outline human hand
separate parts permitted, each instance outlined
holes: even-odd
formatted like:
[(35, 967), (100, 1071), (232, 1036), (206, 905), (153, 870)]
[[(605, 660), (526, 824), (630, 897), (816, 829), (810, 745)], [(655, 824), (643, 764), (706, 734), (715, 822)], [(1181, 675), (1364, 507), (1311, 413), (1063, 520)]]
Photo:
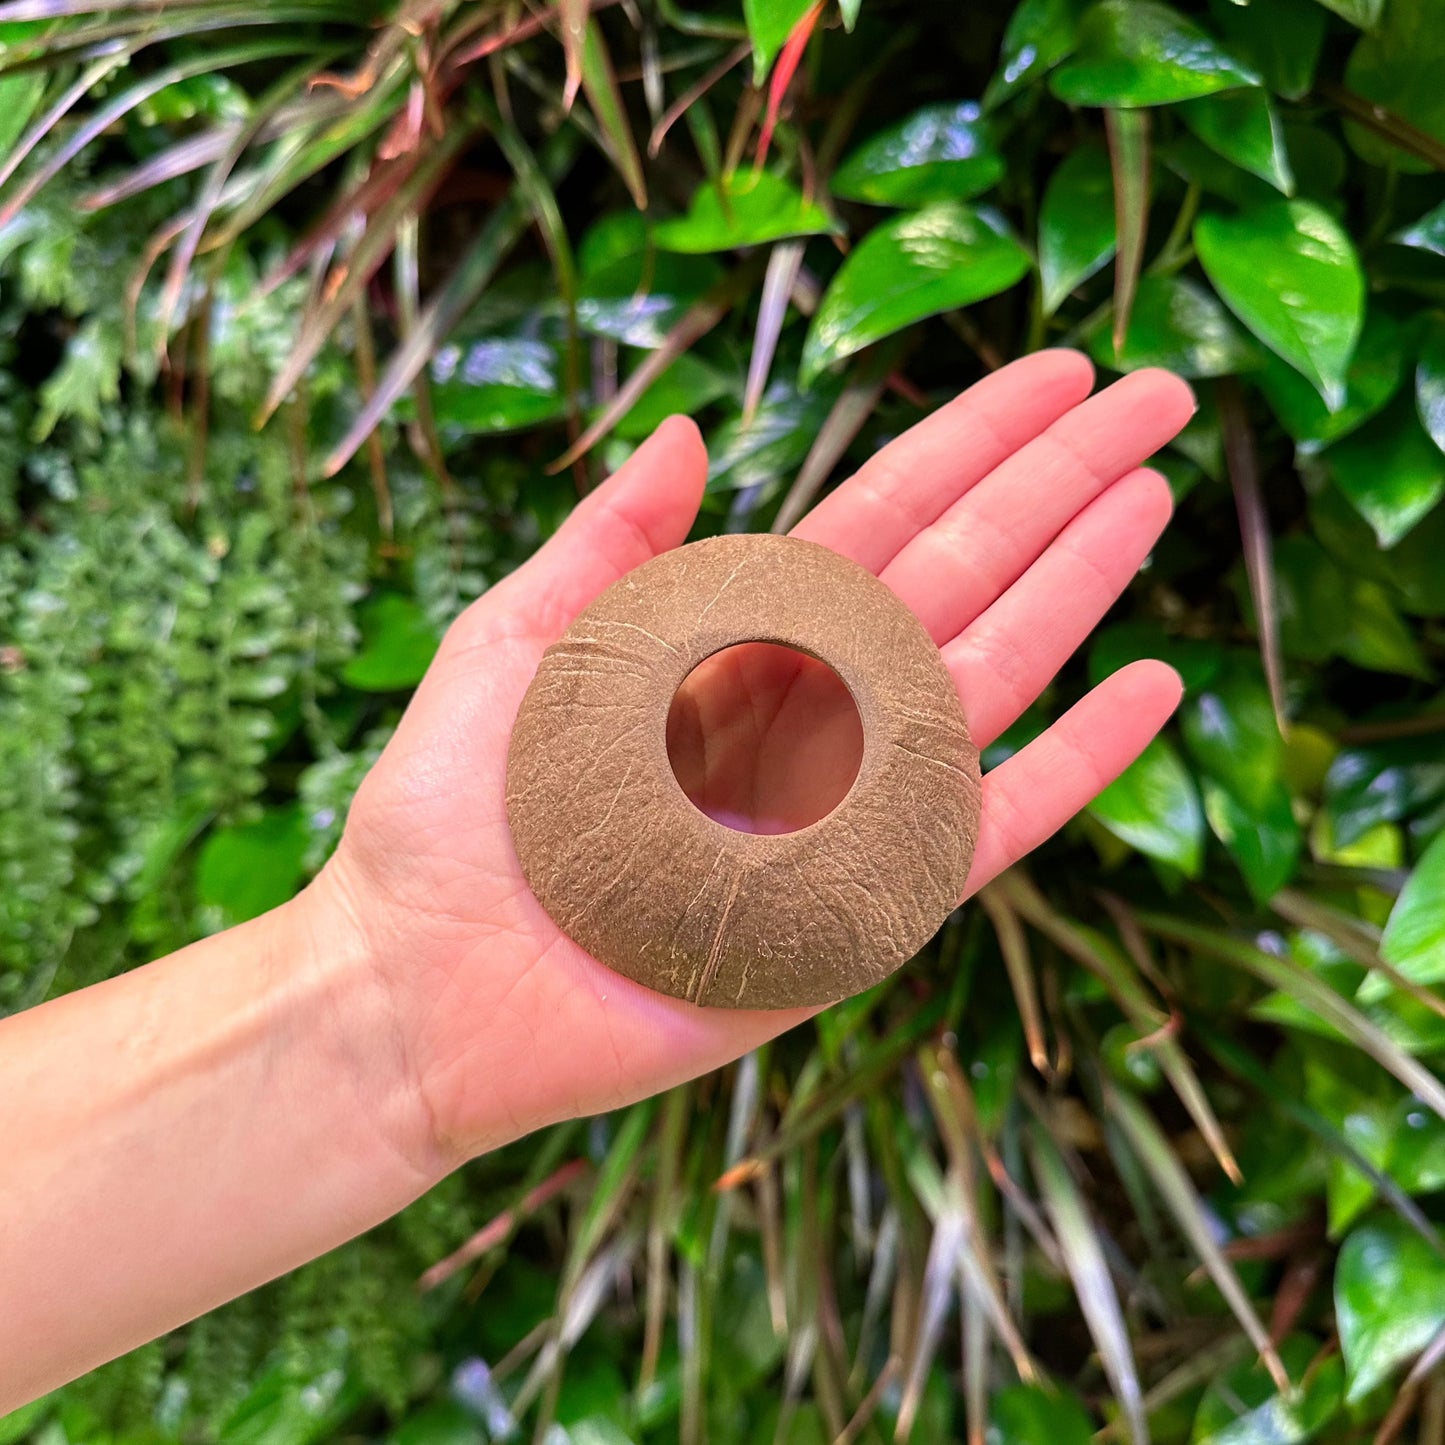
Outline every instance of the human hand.
[[(720, 1065), (806, 1018), (812, 1010), (755, 1012), (700, 1008), (653, 992), (604, 967), (561, 933), (526, 886), (513, 849), (505, 809), (506, 756), (513, 720), (542, 654), (586, 604), (624, 573), (687, 538), (705, 482), (706, 456), (695, 426), (673, 417), (575, 511), (536, 556), (474, 603), (451, 628), (391, 742), (356, 797), (339, 850), (305, 897), (314, 929), (353, 928), (392, 1001), (398, 1050), (417, 1101), (416, 1137), (403, 1145), (445, 1167), (558, 1119), (612, 1109)], [(1135, 574), (1167, 522), (1172, 502), (1164, 479), (1139, 465), (1183, 427), (1194, 407), (1188, 386), (1164, 371), (1136, 372), (1091, 399), (1092, 369), (1080, 354), (1054, 350), (1030, 356), (988, 377), (880, 451), (793, 530), (872, 569), (913, 609), (943, 651), (977, 745), (986, 747), (1030, 705)], [(862, 747), (855, 710), (834, 674), (803, 656), (756, 644), (710, 658), (686, 682), (669, 720), (669, 744), (680, 783), (707, 812), (766, 831), (809, 823), (841, 797)], [(971, 894), (1054, 832), (1136, 758), (1178, 703), (1179, 679), (1163, 663), (1139, 662), (1110, 677), (1036, 740), (985, 777), (980, 834), (966, 892)], [(808, 766), (794, 761), (807, 738)]]

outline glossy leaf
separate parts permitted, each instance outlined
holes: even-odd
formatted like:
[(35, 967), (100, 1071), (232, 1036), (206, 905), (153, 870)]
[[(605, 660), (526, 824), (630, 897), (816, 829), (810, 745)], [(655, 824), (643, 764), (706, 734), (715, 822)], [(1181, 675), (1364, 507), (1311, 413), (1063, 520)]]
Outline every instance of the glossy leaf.
[(1260, 73), (1264, 87), (1292, 101), (1302, 98), (1311, 88), (1322, 49), (1327, 19), (1317, 0), (1256, 0), (1248, 5), (1221, 4), (1211, 12), (1223, 38), (1235, 54)]
[(696, 192), (686, 215), (658, 223), (653, 232), (657, 245), (665, 250), (687, 253), (705, 253), (763, 244), (789, 237), (821, 234), (836, 229), (836, 225), (820, 206), (806, 199), (791, 183), (767, 171), (739, 169), (720, 182), (706, 181)]
[(754, 64), (754, 83), (760, 85), (766, 78), (777, 55), (814, 0), (744, 0), (743, 9), (749, 35), (752, 41)]
[(961, 204), (944, 203), (885, 221), (871, 231), (850, 254), (831, 282), (810, 327), (804, 347), (801, 374), (806, 385), (830, 365), (919, 320), (984, 299), (1016, 284), (1030, 270), (1029, 256), (999, 219)]
[(1380, 947), (1382, 957), (1402, 973), (1418, 983), (1433, 984), (1445, 979), (1445, 899), (1445, 833), (1441, 833), (1423, 854), (1391, 911)]
[(1261, 806), (1271, 797), (1279, 777), (1284, 748), (1267, 689), (1256, 664), (1235, 656), (1231, 658), (1217, 677), (1186, 701), (1180, 716), (1181, 729), (1190, 754), (1202, 770), (1224, 786), (1247, 806)]
[(539, 341), (500, 337), (448, 343), (438, 351), (430, 366), (431, 400), (436, 422), (446, 431), (470, 435), (517, 430), (557, 418), (566, 411), (558, 376), (559, 358), (554, 348)]
[(1078, 21), (1086, 0), (1022, 0), (1011, 13), (1004, 35), (998, 67), (984, 96), (985, 109), (992, 109), (1010, 96), (1045, 75), (1072, 50), (1077, 42)]
[(886, 206), (917, 207), (940, 201), (965, 199), (991, 189), (1004, 174), (1004, 162), (993, 141), (989, 125), (976, 101), (928, 106), (868, 139), (842, 162), (829, 185), (834, 196)]
[(1090, 352), (1097, 361), (1122, 372), (1159, 365), (1189, 378), (1224, 376), (1252, 369), (1260, 363), (1260, 351), (1209, 289), (1184, 277), (1146, 276), (1140, 282), (1123, 347), (1116, 351), (1107, 329), (1101, 326), (1090, 341)]
[(1058, 98), (1072, 105), (1134, 107), (1171, 104), (1224, 90), (1259, 84), (1259, 76), (1192, 21), (1158, 0), (1096, 0), (1080, 21), (1076, 50), (1050, 76), (1050, 87)]
[(1088, 810), (1090, 815), (1121, 840), (1149, 856), (1176, 867), (1187, 876), (1196, 876), (1202, 863), (1205, 820), (1196, 783), (1170, 742), (1156, 737), (1132, 766), (1093, 801)]
[(1337, 486), (1372, 527), (1382, 548), (1390, 549), (1408, 534), (1445, 496), (1445, 455), (1421, 426), (1417, 410), (1405, 397), (1380, 415), (1327, 450), (1322, 456)]
[(1430, 810), (1445, 801), (1445, 757), (1434, 738), (1404, 738), (1341, 750), (1330, 763), (1324, 782), (1323, 802), (1336, 842), (1346, 847), (1381, 823), (1395, 823)]
[(1421, 347), (1415, 375), (1415, 392), (1418, 414), (1421, 422), (1437, 447), (1445, 451), (1445, 321), (1437, 316), (1428, 329)]
[(1337, 1355), (1322, 1357), (1318, 1342), (1297, 1336), (1283, 1342), (1279, 1352), (1291, 1380), (1299, 1382), (1297, 1388), (1283, 1394), (1267, 1372), (1257, 1361), (1243, 1361), (1211, 1381), (1198, 1405), (1190, 1438), (1191, 1445), (1303, 1445), (1329, 1424), (1339, 1408), (1343, 1392), (1343, 1368)]
[(578, 323), (589, 332), (635, 347), (654, 348), (661, 345), (670, 330), (697, 300), (717, 283), (722, 274), (718, 263), (708, 256), (682, 256), (656, 248), (644, 218), (631, 210), (603, 218), (591, 227), (578, 247), (579, 286), (576, 306)]
[(696, 416), (705, 406), (728, 393), (733, 384), (726, 375), (691, 352), (684, 352), (642, 393), (616, 425), (615, 435), (638, 442), (648, 436), (666, 418), (675, 414)]
[(1303, 833), (1293, 811), (1290, 793), (1283, 783), (1274, 783), (1264, 798), (1247, 801), (1208, 778), (1202, 785), (1204, 812), (1211, 829), (1237, 863), (1253, 896), (1263, 904), (1293, 879), (1302, 851)]
[(1039, 212), (1038, 254), (1044, 315), (1052, 315), (1069, 293), (1103, 267), (1114, 253), (1116, 238), (1112, 172), (1107, 152), (1099, 146), (1082, 146), (1072, 150), (1054, 170), (1045, 189)]
[(1143, 658), (1159, 658), (1179, 672), (1187, 692), (1193, 692), (1209, 684), (1219, 673), (1223, 660), (1223, 650), (1218, 640), (1175, 636), (1156, 623), (1141, 620), (1104, 627), (1095, 634), (1089, 653), (1089, 675), (1091, 684), (1096, 685), (1127, 664)]
[(1309, 454), (1357, 429), (1386, 406), (1399, 390), (1405, 376), (1405, 330), (1387, 313), (1376, 308), (1369, 312), (1345, 378), (1345, 393), (1342, 403), (1332, 411), (1317, 391), (1299, 372), (1271, 353), (1266, 355), (1263, 367), (1255, 378), (1280, 422), (1302, 453)]
[(1342, 1246), (1336, 1266), (1334, 1284), (1336, 1318), (1347, 1374), (1347, 1400), (1358, 1402), (1418, 1354), (1445, 1325), (1445, 1260), (1401, 1220), (1384, 1215), (1353, 1230)]
[(1337, 406), (1344, 401), (1344, 381), (1363, 322), (1364, 277), (1351, 240), (1339, 223), (1319, 206), (1306, 201), (1279, 201), (1231, 216), (1210, 213), (1201, 217), (1194, 230), (1200, 261), (1219, 294), (1246, 326), (1262, 341), (1311, 381), (1330, 405)]
[[(1445, 141), (1445, 89), (1439, 82), (1442, 57), (1440, 12), (1432, 0), (1392, 0), (1382, 6), (1354, 47), (1344, 73), (1344, 86), (1350, 91), (1438, 141)], [(1411, 151), (1392, 144), (1372, 130), (1352, 121), (1344, 127), (1348, 142), (1361, 157), (1372, 164), (1410, 172), (1429, 172), (1431, 163)]]
[(783, 381), (773, 382), (753, 416), (746, 423), (739, 417), (720, 426), (710, 438), (709, 492), (778, 486), (806, 455), (818, 430), (825, 423), (836, 389), (817, 388), (801, 393)]
[(1213, 95), (1183, 103), (1178, 111), (1185, 123), (1206, 145), (1234, 164), (1264, 180), (1287, 196), (1294, 194), (1295, 185), (1280, 120), (1270, 96), (1262, 90), (1240, 90)]
[(1445, 257), (1445, 201), (1414, 222), (1393, 234), (1391, 239), (1400, 245)]
[(1337, 14), (1350, 23), (1364, 30), (1372, 30), (1376, 28), (1389, 0), (1316, 0), (1319, 4)]

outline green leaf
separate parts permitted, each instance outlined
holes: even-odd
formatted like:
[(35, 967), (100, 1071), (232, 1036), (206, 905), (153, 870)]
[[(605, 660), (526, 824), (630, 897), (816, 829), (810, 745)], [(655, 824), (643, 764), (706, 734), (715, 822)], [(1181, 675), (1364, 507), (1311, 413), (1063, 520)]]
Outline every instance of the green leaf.
[(1293, 878), (1301, 854), (1303, 833), (1294, 815), (1290, 793), (1283, 783), (1274, 782), (1264, 799), (1247, 802), (1208, 778), (1202, 785), (1204, 810), (1211, 829), (1235, 860), (1253, 896), (1264, 904)]
[(1039, 215), (1038, 253), (1044, 314), (1049, 317), (1077, 286), (1101, 269), (1115, 252), (1117, 236), (1112, 170), (1106, 149), (1086, 144), (1071, 151), (1052, 173), (1044, 192)]
[(1381, 956), (1399, 971), (1417, 983), (1432, 984), (1445, 978), (1445, 833), (1441, 833), (1426, 850), (1413, 870), (1391, 911), (1380, 946)]
[(705, 406), (728, 393), (733, 388), (727, 376), (690, 352), (684, 352), (651, 384), (617, 423), (614, 434), (626, 440), (640, 441), (650, 435), (663, 420), (675, 414), (696, 416)]
[(1444, 201), (1414, 223), (1392, 234), (1391, 239), (1397, 244), (1445, 257), (1445, 203)]
[[(1377, 11), (1378, 21), (1356, 44), (1344, 71), (1344, 87), (1436, 139), (1445, 142), (1445, 87), (1440, 84), (1441, 65), (1444, 60), (1440, 7), (1432, 0), (1393, 0)], [(1345, 124), (1346, 139), (1357, 154), (1372, 164), (1405, 172), (1426, 173), (1432, 170), (1430, 161), (1390, 144), (1383, 136), (1352, 121)]]
[(1327, 19), (1315, 0), (1254, 0), (1248, 4), (1224, 3), (1212, 11), (1223, 37), (1235, 54), (1260, 73), (1264, 86), (1290, 100), (1300, 100), (1311, 89), (1324, 38)]
[(1076, 43), (1078, 22), (1084, 0), (1021, 0), (1010, 15), (1003, 39), (999, 65), (984, 95), (984, 109), (991, 109), (1044, 75), (1072, 51)]
[(1312, 202), (1293, 200), (1254, 207), (1236, 216), (1206, 214), (1196, 223), (1194, 235), (1200, 261), (1219, 294), (1246, 326), (1263, 342), (1310, 380), (1329, 404), (1336, 407), (1344, 401), (1344, 379), (1363, 323), (1364, 277), (1351, 240), (1335, 218)]
[(770, 386), (753, 416), (745, 423), (740, 416), (727, 421), (708, 439), (710, 460), (707, 489), (710, 493), (764, 487), (781, 482), (805, 458), (836, 397), (836, 387), (824, 386), (801, 393), (781, 379)]
[(800, 20), (810, 7), (812, 0), (744, 0), (743, 7), (748, 33), (753, 43), (754, 84), (761, 84), (766, 78), (778, 53)]
[(1216, 678), (1186, 701), (1180, 716), (1181, 730), (1190, 754), (1201, 769), (1250, 807), (1263, 806), (1273, 795), (1283, 760), (1284, 746), (1267, 687), (1254, 659), (1245, 660), (1237, 654), (1230, 657)]
[(1166, 632), (1158, 622), (1138, 620), (1108, 626), (1096, 633), (1089, 653), (1089, 674), (1091, 685), (1096, 685), (1127, 664), (1143, 658), (1157, 658), (1172, 666), (1180, 675), (1187, 693), (1208, 685), (1218, 674), (1223, 660), (1222, 644), (1211, 639), (1178, 637)]
[(1435, 507), (1445, 493), (1445, 455), (1424, 430), (1415, 407), (1404, 397), (1393, 406), (1321, 454), (1336, 484), (1373, 529), (1382, 548), (1391, 549)]
[(1436, 316), (1427, 330), (1419, 354), (1415, 379), (1415, 391), (1418, 414), (1421, 422), (1437, 447), (1445, 451), (1445, 321)]
[(1336, 1266), (1334, 1289), (1336, 1320), (1348, 1378), (1347, 1402), (1357, 1403), (1423, 1349), (1445, 1324), (1445, 1260), (1407, 1224), (1395, 1217), (1384, 1215), (1353, 1230), (1342, 1246)]
[(1115, 352), (1107, 324), (1101, 323), (1090, 340), (1090, 352), (1096, 361), (1119, 371), (1130, 371), (1143, 367), (1164, 367), (1190, 378), (1222, 376), (1253, 369), (1262, 361), (1259, 350), (1207, 288), (1183, 277), (1145, 276), (1140, 280), (1122, 350)]
[(1387, 0), (1318, 0), (1318, 3), (1359, 28), (1372, 31), (1378, 24), (1386, 6)]
[(1188, 877), (1197, 877), (1202, 862), (1205, 820), (1196, 783), (1169, 741), (1156, 737), (1130, 768), (1098, 796), (1087, 811), (1112, 834), (1149, 856), (1176, 867)]
[[(1362, 667), (1409, 676), (1429, 676), (1418, 643), (1380, 584), (1340, 567), (1316, 542), (1303, 536), (1289, 536), (1277, 543), (1274, 556), (1283, 649), (1288, 656), (1316, 662), (1332, 656), (1344, 657)], [(1374, 541), (1362, 523), (1363, 546), (1375, 553)]]
[(1046, 1390), (1035, 1386), (1016, 1384), (1005, 1387), (994, 1396), (990, 1408), (990, 1423), (985, 1438), (988, 1445), (1091, 1445), (1095, 1426), (1076, 1396), (1063, 1389)]
[(886, 206), (917, 207), (940, 201), (965, 199), (991, 189), (1003, 175), (1005, 168), (978, 103), (969, 101), (928, 106), (868, 139), (841, 163), (830, 184), (834, 196)]
[(1380, 823), (1399, 823), (1445, 803), (1445, 757), (1435, 739), (1428, 737), (1397, 739), (1341, 751), (1331, 762), (1324, 781), (1323, 802), (1336, 844), (1347, 847)]
[(541, 341), (492, 336), (465, 343), (451, 342), (440, 348), (430, 364), (431, 400), (436, 420), (443, 431), (464, 435), (490, 434), (528, 428), (563, 415), (566, 403), (557, 377), (558, 359), (555, 349)]
[(1241, 90), (1208, 96), (1180, 104), (1179, 113), (1187, 126), (1207, 145), (1221, 156), (1262, 179), (1287, 196), (1294, 194), (1295, 185), (1279, 119), (1270, 97), (1262, 90)]
[(813, 319), (804, 346), (801, 373), (805, 386), (832, 364), (924, 318), (959, 308), (1010, 288), (1030, 270), (1029, 256), (1001, 221), (990, 214), (961, 204), (944, 203), (885, 221), (870, 232), (847, 257), (833, 279)]
[(359, 613), (364, 645), (342, 670), (342, 680), (349, 686), (366, 692), (385, 692), (411, 689), (421, 680), (437, 648), (439, 640), (423, 609), (411, 598), (392, 591), (384, 591), (367, 600)]
[(1313, 454), (1325, 445), (1349, 434), (1385, 407), (1398, 391), (1405, 373), (1405, 330), (1387, 313), (1375, 307), (1368, 314), (1345, 379), (1344, 401), (1332, 412), (1318, 392), (1300, 373), (1270, 352), (1256, 380), (1283, 427), (1303, 454)]
[(1292, 1381), (1298, 1382), (1298, 1388), (1283, 1395), (1259, 1362), (1246, 1360), (1210, 1381), (1198, 1405), (1190, 1438), (1192, 1445), (1304, 1445), (1333, 1420), (1341, 1405), (1343, 1389), (1343, 1367), (1337, 1355), (1315, 1362), (1320, 1345), (1304, 1336), (1295, 1336), (1282, 1342), (1279, 1354)]
[(207, 837), (198, 855), (196, 871), (196, 898), (203, 907), (214, 910), (224, 928), (258, 916), (288, 901), (298, 890), (304, 877), (302, 861), (308, 840), (308, 826), (297, 803), (267, 810), (257, 821), (214, 830)]
[(1388, 554), (1380, 553), (1369, 527), (1337, 488), (1324, 488), (1311, 499), (1310, 516), (1314, 532), (1339, 565), (1339, 575), (1368, 577), (1376, 582), (1407, 612), (1428, 617), (1445, 616), (1445, 569), (1440, 566), (1440, 557), (1445, 554), (1445, 509), (1435, 509)]
[(1237, 87), (1259, 85), (1259, 76), (1197, 25), (1158, 0), (1097, 0), (1079, 22), (1077, 49), (1050, 76), (1050, 87), (1058, 98), (1070, 104), (1124, 108), (1170, 104)]
[(809, 201), (790, 182), (765, 170), (739, 169), (720, 182), (708, 180), (696, 191), (686, 215), (661, 222), (653, 229), (657, 245), (665, 250), (687, 253), (705, 253), (761, 244), (790, 237), (827, 233), (839, 228), (821, 207)]

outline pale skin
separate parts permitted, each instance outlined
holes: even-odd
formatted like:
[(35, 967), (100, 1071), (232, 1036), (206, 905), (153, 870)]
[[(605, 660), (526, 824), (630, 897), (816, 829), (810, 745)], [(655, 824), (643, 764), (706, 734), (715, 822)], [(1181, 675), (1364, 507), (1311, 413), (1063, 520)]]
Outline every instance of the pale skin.
[[(125, 975), (0, 1022), (0, 1188), (0, 1414), (351, 1238), (397, 1211), (465, 1160), (561, 1119), (611, 1110), (717, 1067), (800, 1022), (810, 1013), (701, 1010), (633, 984), (586, 955), (552, 924), (521, 878), (505, 821), (504, 770), (510, 725), (542, 652), (592, 598), (626, 571), (687, 539), (705, 480), (706, 453), (692, 422), (674, 417), (583, 503), (531, 561), (494, 587), (453, 625), (391, 743), (356, 797), (340, 849), (309, 888), (282, 908)], [(1139, 372), (1091, 397), (1092, 370), (1079, 354), (1040, 352), (993, 374), (880, 451), (795, 528), (874, 571), (913, 609), (943, 651), (977, 742), (988, 745), (1036, 698), (1144, 562), (1171, 513), (1167, 484), (1141, 463), (1181, 429), (1194, 408), (1189, 388), (1166, 372)], [(670, 730), (678, 777), (707, 810), (773, 827), (812, 821), (857, 764), (857, 722), (830, 673), (793, 655), (762, 648), (722, 654), (690, 677)], [(973, 893), (1057, 830), (1136, 757), (1177, 705), (1181, 686), (1170, 668), (1146, 660), (1117, 672), (985, 779), (981, 830), (966, 892)]]

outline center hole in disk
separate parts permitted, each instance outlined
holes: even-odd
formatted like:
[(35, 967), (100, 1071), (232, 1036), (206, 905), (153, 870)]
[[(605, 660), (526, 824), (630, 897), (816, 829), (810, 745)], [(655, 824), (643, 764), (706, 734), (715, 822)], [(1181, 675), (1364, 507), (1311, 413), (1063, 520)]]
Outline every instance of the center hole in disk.
[(759, 835), (794, 832), (824, 818), (844, 799), (857, 776), (863, 753), (863, 727), (855, 701), (841, 678), (829, 665), (783, 644), (752, 642), (734, 645), (707, 658), (686, 677), (672, 700), (667, 721), (667, 748), (673, 772), (686, 795), (701, 812), (735, 830)]

